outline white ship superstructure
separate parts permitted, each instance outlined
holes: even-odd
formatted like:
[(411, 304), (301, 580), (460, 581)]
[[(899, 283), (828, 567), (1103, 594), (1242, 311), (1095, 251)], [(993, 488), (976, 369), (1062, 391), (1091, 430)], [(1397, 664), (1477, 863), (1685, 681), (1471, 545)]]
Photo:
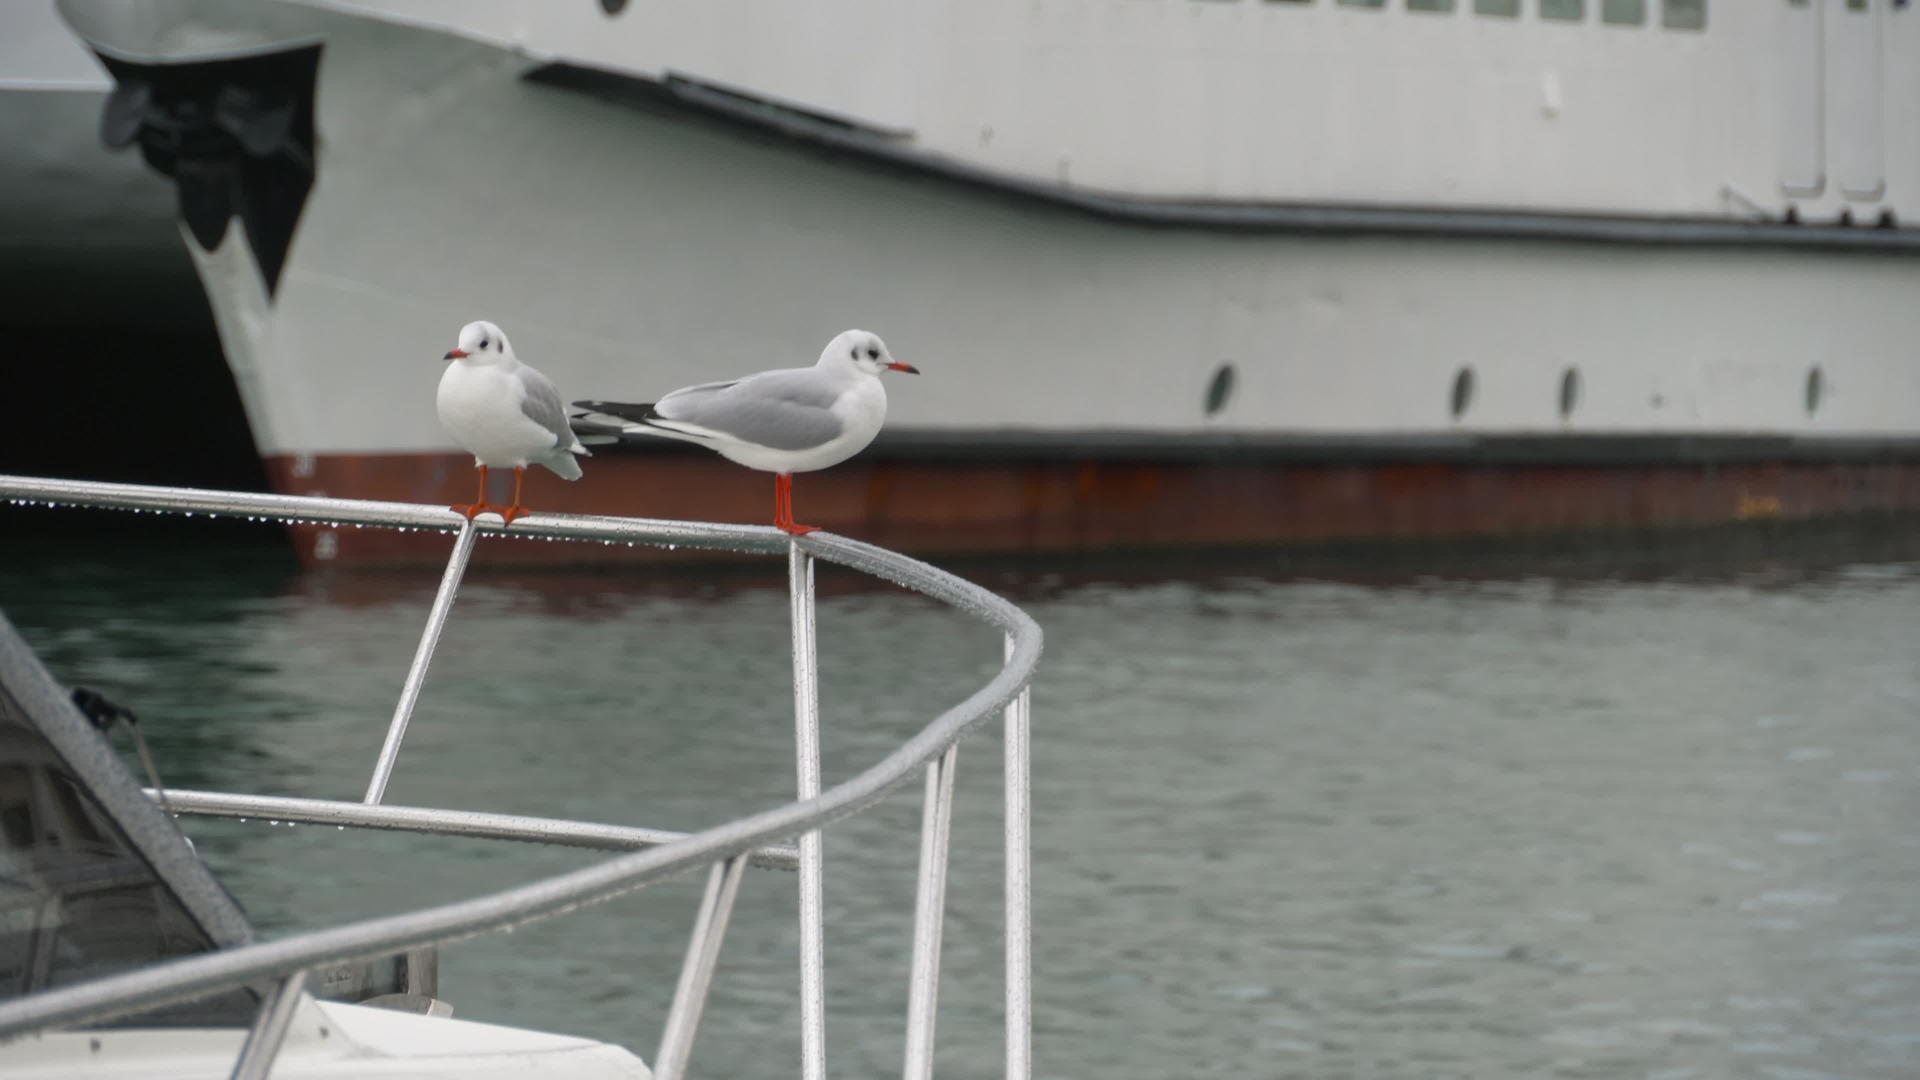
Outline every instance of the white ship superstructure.
[(1456, 209), (1720, 220), (1779, 220), (1791, 207), (1803, 221), (1874, 220), (1913, 202), (1920, 173), (1920, 133), (1899, 119), (1920, 89), (1920, 23), (1889, 0), (1692, 0), (1055, 0), (1040, 3), (831, 0), (798, 8), (772, 0), (731, 3), (723, 14), (698, 0), (636, 4), (335, 0), (319, 5), (444, 29), (526, 54), (783, 107), (898, 144), (897, 149), (1011, 181), (1119, 199)]

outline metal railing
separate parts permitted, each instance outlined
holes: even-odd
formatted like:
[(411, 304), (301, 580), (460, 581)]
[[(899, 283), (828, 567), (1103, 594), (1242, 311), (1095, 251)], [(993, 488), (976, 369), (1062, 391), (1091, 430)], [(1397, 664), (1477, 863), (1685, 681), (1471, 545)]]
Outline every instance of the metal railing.
[[(282, 1041), (309, 972), (318, 966), (423, 949), (544, 919), (703, 867), (712, 868), (652, 1068), (657, 1078), (674, 1080), (683, 1074), (741, 879), (748, 865), (799, 870), (801, 927), (802, 1077), (825, 1080), (822, 829), (866, 808), (924, 768), (925, 783), (903, 1076), (915, 1080), (931, 1077), (954, 774), (958, 739), (997, 710), (1005, 718), (1005, 1061), (1008, 1080), (1028, 1080), (1031, 1068), (1029, 761), (1029, 685), (1042, 648), (1041, 629), (1014, 605), (975, 585), (897, 553), (822, 532), (796, 538), (772, 528), (601, 516), (531, 514), (507, 528), (435, 506), (0, 476), (0, 497), (16, 505), (78, 506), (347, 526), (431, 530), (456, 535), (453, 551), (362, 803), (169, 790), (173, 811), (565, 844), (630, 852), (595, 865), (471, 899), (197, 956), (0, 1003), (0, 1037), (101, 1020), (208, 995), (259, 979), (272, 981), (231, 1075), (265, 1077)], [(705, 548), (787, 555), (793, 631), (797, 800), (693, 834), (509, 815), (380, 805), (439, 637), (480, 532), (535, 539)], [(813, 578), (816, 558), (879, 577), (975, 616), (1005, 634), (1005, 665), (992, 679), (863, 772), (821, 789)]]

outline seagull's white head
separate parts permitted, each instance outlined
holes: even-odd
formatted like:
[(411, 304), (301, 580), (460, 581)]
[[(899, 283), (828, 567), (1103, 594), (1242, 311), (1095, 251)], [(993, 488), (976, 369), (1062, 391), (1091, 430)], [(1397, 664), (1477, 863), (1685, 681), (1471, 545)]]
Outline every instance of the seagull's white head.
[(499, 363), (513, 356), (512, 348), (506, 337), (496, 324), (484, 321), (477, 321), (468, 324), (461, 329), (457, 347), (445, 354), (445, 360), (461, 360), (473, 365), (482, 365)]
[(855, 329), (842, 332), (827, 345), (818, 362), (818, 367), (845, 365), (869, 374), (877, 375), (886, 370), (900, 371), (919, 375), (919, 370), (911, 365), (894, 361), (884, 343), (875, 333)]

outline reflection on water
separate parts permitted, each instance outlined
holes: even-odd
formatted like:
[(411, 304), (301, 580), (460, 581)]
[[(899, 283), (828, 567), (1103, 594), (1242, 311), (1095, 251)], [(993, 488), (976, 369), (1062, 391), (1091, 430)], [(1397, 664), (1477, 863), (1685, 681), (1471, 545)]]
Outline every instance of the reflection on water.
[[(1920, 1073), (1920, 746), (1910, 733), (1920, 698), (1920, 568), (1892, 564), (1807, 576), (1642, 581), (1430, 580), (1383, 586), (1251, 579), (1022, 584), (1021, 598), (1050, 634), (1035, 710), (1037, 1076), (1902, 1078)], [(792, 787), (784, 593), (756, 585), (487, 574), (459, 600), (389, 800), (695, 829), (777, 801)], [(101, 689), (139, 709), (171, 784), (358, 798), (420, 627), (434, 576), (310, 576), (248, 554), (117, 567), (68, 550), (5, 560), (0, 601), (61, 678)], [(442, 989), (459, 1014), (608, 1037), (651, 1056), (698, 892), (688, 880), (582, 914), (448, 950)], [(196, 821), (199, 847), (269, 933), (515, 884), (590, 859), (567, 850)], [(996, 636), (927, 602), (894, 592), (848, 590), (821, 603), (828, 780), (868, 764), (998, 666)], [(898, 1069), (918, 813), (916, 788), (829, 835), (829, 1049), (837, 1073), (861, 1076)], [(962, 749), (940, 1035), (943, 1076), (998, 1075), (998, 744), (981, 737)], [(792, 876), (756, 871), (745, 887), (695, 1059), (708, 1075), (790, 1077), (797, 1054)]]

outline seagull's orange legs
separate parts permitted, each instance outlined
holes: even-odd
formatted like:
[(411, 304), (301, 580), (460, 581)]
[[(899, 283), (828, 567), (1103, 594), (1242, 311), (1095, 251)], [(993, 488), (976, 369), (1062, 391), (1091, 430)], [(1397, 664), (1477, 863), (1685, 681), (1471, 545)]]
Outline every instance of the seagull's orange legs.
[(488, 488), (489, 470), (487, 466), (481, 464), (478, 468), (479, 479), (476, 500), (473, 504), (455, 504), (450, 508), (470, 521), (483, 512), (497, 509), (488, 500)]
[(499, 514), (504, 524), (509, 524), (518, 517), (524, 516), (531, 512), (521, 503), (521, 493), (524, 480), (525, 467), (514, 467), (515, 479), (513, 500), (510, 506), (504, 507), (491, 503), (488, 498), (489, 467), (483, 465), (478, 466), (479, 478), (478, 492), (474, 504), (455, 504), (450, 508), (471, 521), (480, 514), (490, 512)]
[(513, 498), (510, 506), (505, 508), (495, 508), (502, 515), (503, 525), (510, 525), (512, 521), (521, 516), (525, 516), (530, 511), (521, 503), (522, 487), (526, 470), (524, 466), (519, 466), (514, 469), (515, 478)]
[(775, 477), (776, 487), (776, 501), (775, 526), (792, 535), (803, 535), (818, 530), (818, 526), (802, 525), (796, 524), (793, 517), (792, 502), (792, 476), (787, 473), (776, 473)]

